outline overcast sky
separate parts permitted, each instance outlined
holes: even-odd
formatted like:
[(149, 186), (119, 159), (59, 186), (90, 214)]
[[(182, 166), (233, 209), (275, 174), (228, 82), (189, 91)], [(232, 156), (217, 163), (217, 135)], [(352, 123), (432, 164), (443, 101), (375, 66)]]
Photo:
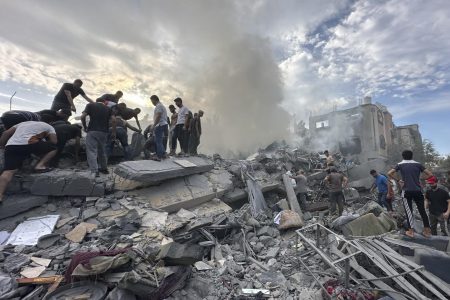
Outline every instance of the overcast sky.
[[(450, 153), (450, 72), (450, 18), (450, 0), (421, 0), (358, 1), (341, 0), (227, 1), (220, 0), (160, 1), (129, 0), (125, 1), (64, 1), (52, 0), (30, 1), (2, 1), (0, 6), (0, 111), (9, 109), (9, 96), (17, 90), (12, 109), (38, 110), (49, 107), (61, 84), (80, 77), (85, 83), (82, 87), (90, 97), (95, 98), (106, 92), (124, 91), (124, 99), (131, 106), (142, 106), (145, 112), (151, 113), (149, 96), (156, 93), (167, 106), (179, 95), (191, 109), (205, 108), (207, 120), (217, 125), (207, 137), (207, 141), (237, 151), (240, 147), (249, 148), (260, 145), (251, 140), (270, 142), (288, 125), (289, 115), (306, 120), (309, 115), (352, 106), (366, 95), (387, 106), (394, 116), (396, 125), (418, 123), (424, 137), (433, 141), (441, 153)], [(78, 114), (86, 102), (81, 98), (76, 101)], [(246, 137), (232, 144), (238, 134)]]

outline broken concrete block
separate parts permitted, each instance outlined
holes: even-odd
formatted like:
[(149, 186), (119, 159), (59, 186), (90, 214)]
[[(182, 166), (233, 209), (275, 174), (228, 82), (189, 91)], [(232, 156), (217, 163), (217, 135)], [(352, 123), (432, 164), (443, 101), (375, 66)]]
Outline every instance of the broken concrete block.
[(370, 236), (379, 235), (390, 231), (396, 229), (395, 222), (391, 217), (384, 213), (380, 217), (376, 217), (373, 213), (369, 213), (362, 216), (357, 219), (350, 222), (342, 226), (342, 231), (344, 235), (359, 236)]
[(27, 265), (30, 261), (30, 260), (29, 256), (22, 254), (13, 254), (9, 256), (8, 256), (3, 263), (3, 267), (7, 272), (14, 273), (18, 271), (22, 266)]
[(40, 174), (31, 174), (22, 178), (22, 188), (34, 195), (55, 196), (100, 196), (104, 195), (105, 189), (105, 183), (93, 181), (90, 171), (57, 170), (51, 172)]
[(193, 264), (198, 261), (202, 260), (204, 252), (203, 248), (197, 245), (193, 245), (181, 244), (174, 242), (167, 244), (162, 246), (157, 258), (164, 261), (166, 265), (170, 266), (171, 265), (189, 265)]
[(193, 214), (194, 214), (199, 217), (213, 217), (224, 213), (228, 213), (232, 211), (232, 208), (219, 199), (216, 198), (212, 199), (212, 200), (202, 204), (192, 209)]
[(275, 258), (278, 254), (279, 250), (280, 252), (280, 247), (271, 247), (273, 248), (269, 248), (268, 252), (267, 250), (266, 259), (268, 259)]
[(1, 205), (0, 214), (0, 220), (9, 217), (13, 216), (31, 209), (32, 208), (45, 204), (48, 200), (48, 196), (38, 196), (26, 194), (18, 194), (5, 197)]
[(93, 217), (97, 216), (99, 213), (95, 207), (91, 207), (83, 211), (82, 216), (83, 220), (86, 220)]
[(165, 211), (170, 213), (178, 211), (182, 208), (187, 209), (192, 208), (209, 201), (215, 198), (220, 197), (228, 190), (232, 189), (231, 174), (223, 170), (214, 170), (204, 174), (197, 174), (188, 176), (184, 178), (177, 178), (166, 181), (160, 185), (133, 191), (133, 194), (140, 200), (149, 203), (151, 207)]
[(22, 271), (20, 273), (23, 277), (30, 278), (34, 278), (38, 277), (45, 271), (46, 267), (44, 266), (40, 266), (36, 267), (32, 267), (26, 268)]
[(82, 223), (78, 224), (74, 229), (65, 235), (65, 237), (75, 243), (80, 243), (84, 238), (86, 234), (91, 232), (97, 228), (97, 224), (86, 223)]
[(140, 187), (144, 187), (157, 184), (165, 180), (206, 172), (212, 170), (214, 166), (212, 161), (198, 157), (187, 157), (182, 160), (186, 161), (196, 166), (184, 167), (177, 163), (177, 159), (167, 159), (160, 162), (150, 160), (134, 161), (129, 161), (121, 163), (116, 167), (115, 172), (116, 176), (114, 177), (115, 187), (118, 190), (131, 190)]
[(363, 215), (370, 213), (372, 213), (376, 216), (378, 216), (385, 211), (383, 209), (377, 202), (373, 201), (370, 201), (366, 203), (362, 208), (358, 209), (356, 213), (362, 216)]
[(182, 208), (175, 214), (179, 217), (183, 219), (187, 219), (188, 220), (192, 219), (196, 217), (196, 214), (183, 208)]

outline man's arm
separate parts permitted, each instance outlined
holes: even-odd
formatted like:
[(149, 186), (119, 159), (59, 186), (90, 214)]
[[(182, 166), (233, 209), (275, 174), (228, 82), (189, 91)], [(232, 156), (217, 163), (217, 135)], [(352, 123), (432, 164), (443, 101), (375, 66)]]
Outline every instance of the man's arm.
[(92, 103), (96, 102), (94, 101), (85, 94), (83, 95), (84, 94), (80, 95), (86, 100), (91, 103)]
[(450, 214), (450, 199), (447, 200), (448, 205), (447, 210), (444, 214), (444, 218), (447, 219), (449, 218)]
[(369, 190), (370, 190), (370, 194), (371, 193), (374, 191), (376, 184), (377, 183), (373, 183)]
[(156, 113), (154, 123), (155, 126), (160, 122), (162, 113), (161, 112), (157, 112), (159, 113)]
[(348, 178), (345, 176), (343, 176), (343, 187), (347, 187), (348, 182)]
[(388, 171), (388, 174), (389, 178), (393, 179), (397, 181), (399, 180), (396, 178), (396, 171), (397, 173), (396, 169), (390, 169), (392, 170)]
[(137, 114), (135, 117), (136, 123), (139, 129), (139, 131), (142, 131), (140, 123), (138, 119), (138, 118)]
[(80, 118), (81, 120), (84, 131), (87, 132), (86, 120), (87, 114), (86, 112), (83, 112)]
[(115, 139), (116, 137), (116, 130), (117, 124), (115, 115), (111, 115), (111, 119), (112, 129), (111, 135), (112, 139)]
[(50, 133), (47, 138), (49, 142), (56, 145), (57, 143), (57, 135), (54, 133)]
[(16, 127), (11, 127), (11, 128), (7, 130), (4, 132), (3, 133), (0, 138), (0, 148), (4, 148), (7, 142), (14, 133), (16, 131)]
[(141, 132), (142, 130), (135, 127), (130, 124), (126, 121), (124, 120), (126, 127), (136, 132)]
[(71, 110), (74, 112), (76, 112), (76, 108), (74, 104), (73, 99), (71, 95), (71, 92), (68, 90), (64, 90), (64, 94), (65, 93), (68, 100), (71, 106)]

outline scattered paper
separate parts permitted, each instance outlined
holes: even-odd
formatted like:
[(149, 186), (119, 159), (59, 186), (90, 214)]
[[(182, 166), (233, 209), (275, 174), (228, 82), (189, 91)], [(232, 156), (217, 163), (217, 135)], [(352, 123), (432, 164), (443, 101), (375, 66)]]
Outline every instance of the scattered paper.
[(22, 271), (20, 273), (23, 277), (30, 278), (34, 278), (38, 277), (45, 271), (46, 267), (42, 266), (37, 266), (39, 267), (34, 267), (26, 268)]
[(29, 219), (19, 224), (13, 232), (8, 240), (7, 244), (16, 245), (36, 245), (40, 237), (48, 234), (52, 233), (59, 218), (59, 215), (46, 215), (48, 216), (34, 217)]

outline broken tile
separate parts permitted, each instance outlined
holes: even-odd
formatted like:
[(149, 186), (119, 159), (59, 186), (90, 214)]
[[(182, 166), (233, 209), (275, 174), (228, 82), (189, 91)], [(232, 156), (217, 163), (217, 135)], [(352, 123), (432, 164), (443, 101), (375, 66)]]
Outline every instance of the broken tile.
[(44, 266), (40, 266), (36, 267), (32, 267), (26, 268), (22, 271), (20, 273), (23, 277), (30, 278), (34, 278), (38, 277), (45, 271), (46, 267)]
[(31, 257), (30, 260), (42, 266), (47, 267), (49, 266), (52, 260), (51, 259), (47, 259), (38, 257)]
[(73, 242), (78, 243), (80, 243), (84, 238), (86, 234), (91, 232), (98, 227), (97, 226), (96, 224), (87, 223), (83, 222), (83, 223), (78, 224), (74, 229), (65, 235), (65, 237)]

